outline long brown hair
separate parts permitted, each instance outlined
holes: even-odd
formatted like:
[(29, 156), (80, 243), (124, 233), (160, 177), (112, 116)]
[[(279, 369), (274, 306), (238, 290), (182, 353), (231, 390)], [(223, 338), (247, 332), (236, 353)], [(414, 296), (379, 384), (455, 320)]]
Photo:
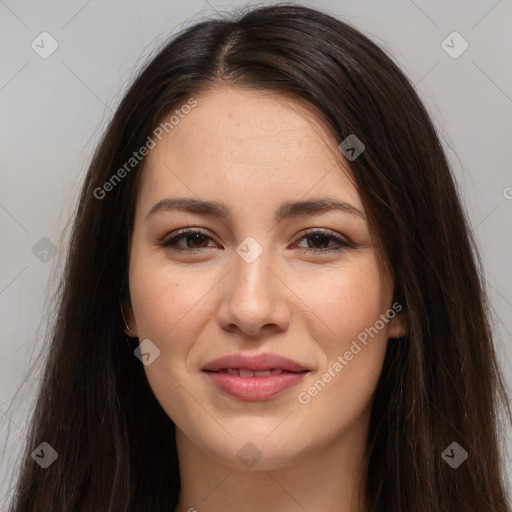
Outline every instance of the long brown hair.
[[(199, 22), (172, 38), (138, 75), (109, 123), (90, 165), (79, 200), (59, 295), (58, 312), (48, 345), (43, 376), (11, 508), (15, 512), (124, 512), (173, 511), (178, 501), (180, 481), (173, 423), (154, 398), (139, 360), (132, 353), (137, 344), (124, 335), (118, 296), (128, 276), (128, 253), (143, 159), (100, 199), (97, 192), (144, 143), (165, 115), (188, 99), (219, 85), (293, 94), (317, 108), (339, 142), (354, 133), (365, 145), (365, 151), (355, 160), (347, 163), (363, 202), (372, 233), (395, 278), (396, 295), (405, 306), (408, 328), (406, 339), (389, 342), (383, 370), (375, 393), (369, 431), (366, 488), (368, 512), (508, 511), (499, 434), (501, 409), (511, 414), (494, 347), (479, 257), (442, 146), (426, 111), (413, 87), (396, 65), (378, 46), (346, 23), (317, 10), (291, 4), (249, 8), (230, 17)], [(29, 455), (44, 440), (58, 452), (58, 459), (44, 471)], [(467, 460), (454, 470), (441, 454), (455, 441), (469, 454)]]

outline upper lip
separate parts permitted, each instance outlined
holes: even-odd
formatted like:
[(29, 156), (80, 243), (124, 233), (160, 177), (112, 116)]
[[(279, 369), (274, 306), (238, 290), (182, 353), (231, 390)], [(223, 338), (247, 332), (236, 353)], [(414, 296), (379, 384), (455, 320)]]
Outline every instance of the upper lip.
[(202, 369), (206, 371), (216, 371), (228, 369), (246, 369), (254, 371), (262, 371), (274, 369), (281, 369), (292, 372), (310, 371), (308, 369), (296, 361), (280, 355), (267, 353), (260, 354), (253, 356), (248, 356), (240, 354), (229, 355), (223, 356), (207, 363)]

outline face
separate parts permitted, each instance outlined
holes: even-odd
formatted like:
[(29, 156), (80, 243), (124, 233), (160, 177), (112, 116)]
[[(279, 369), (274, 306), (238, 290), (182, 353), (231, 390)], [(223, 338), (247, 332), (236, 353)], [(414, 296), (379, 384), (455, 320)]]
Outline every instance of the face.
[[(129, 282), (131, 304), (128, 308), (129, 335), (138, 336), (149, 355), (144, 369), (156, 398), (176, 426), (178, 439), (192, 444), (213, 459), (233, 467), (243, 468), (252, 443), (261, 457), (256, 469), (272, 469), (286, 466), (344, 442), (351, 450), (364, 441), (372, 398), (383, 363), (388, 338), (401, 334), (401, 316), (393, 305), (393, 280), (380, 269), (359, 195), (348, 176), (335, 141), (312, 108), (287, 96), (230, 89), (217, 89), (196, 98), (198, 103), (149, 153), (141, 179), (130, 255)], [(194, 205), (192, 200), (222, 203), (220, 212)], [(319, 200), (338, 202), (338, 208), (320, 207)], [(171, 202), (178, 197), (191, 199), (182, 207)], [(215, 364), (211, 362), (226, 355), (235, 357)]]

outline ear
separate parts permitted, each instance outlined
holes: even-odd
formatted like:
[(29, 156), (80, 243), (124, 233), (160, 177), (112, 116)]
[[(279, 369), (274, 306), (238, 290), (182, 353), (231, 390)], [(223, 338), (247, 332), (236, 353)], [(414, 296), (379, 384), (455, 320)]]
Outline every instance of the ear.
[(388, 326), (388, 338), (392, 339), (396, 339), (404, 337), (407, 335), (407, 313), (402, 310), (397, 313), (395, 309), (395, 314), (393, 318), (390, 319)]
[(121, 308), (121, 314), (123, 319), (124, 327), (124, 331), (127, 336), (134, 338), (138, 337), (137, 328), (132, 306), (129, 298), (126, 296), (120, 298)]

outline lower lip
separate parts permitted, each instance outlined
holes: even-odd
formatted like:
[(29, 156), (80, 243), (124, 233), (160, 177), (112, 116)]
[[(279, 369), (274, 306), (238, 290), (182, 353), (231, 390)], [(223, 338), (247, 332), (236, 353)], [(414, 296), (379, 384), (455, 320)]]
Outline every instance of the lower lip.
[(244, 378), (226, 373), (216, 372), (205, 372), (217, 388), (233, 398), (246, 401), (261, 401), (270, 399), (297, 385), (304, 377), (308, 372), (295, 373), (289, 372), (284, 372), (278, 375), (265, 377), (252, 377)]

